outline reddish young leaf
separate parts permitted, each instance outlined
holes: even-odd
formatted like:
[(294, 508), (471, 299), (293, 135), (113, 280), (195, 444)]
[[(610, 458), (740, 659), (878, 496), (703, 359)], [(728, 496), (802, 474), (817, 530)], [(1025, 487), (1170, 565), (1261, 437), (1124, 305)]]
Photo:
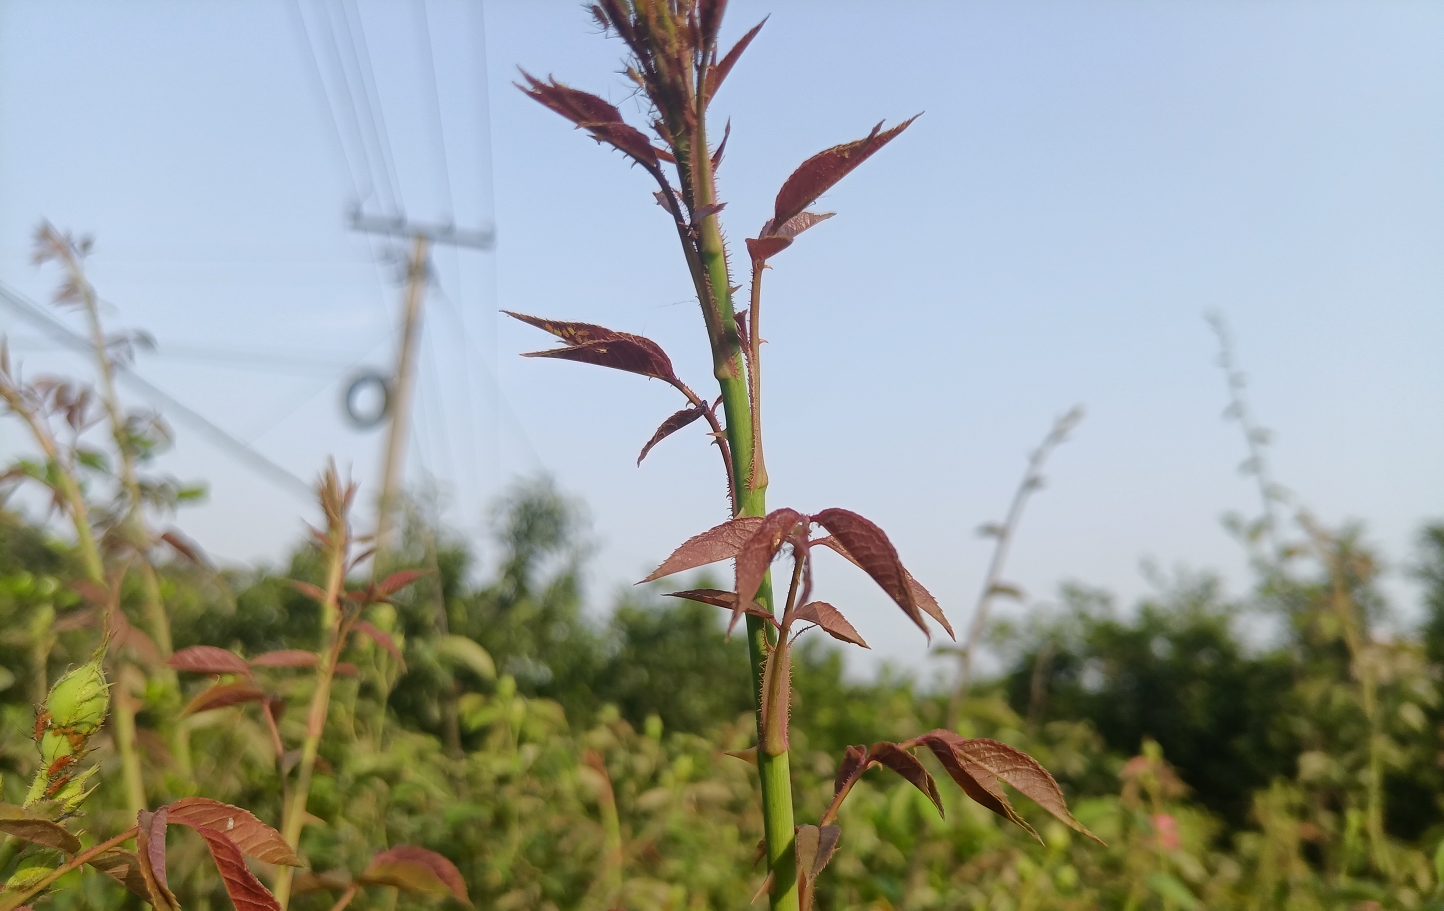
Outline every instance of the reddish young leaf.
[(723, 158), (724, 153), (730, 134), (730, 117), (724, 129), (724, 135), (722, 140), (714, 151), (711, 158), (711, 165), (714, 175), (718, 169)]
[[(663, 596), (679, 598), (719, 607), (731, 611), (735, 610), (736, 600), (736, 593), (708, 589), (667, 593)], [(743, 612), (769, 620), (775, 624), (775, 617), (755, 602)]]
[(266, 652), (252, 658), (249, 663), (253, 667), (288, 668), (305, 668), (314, 667), (319, 664), (319, 657), (316, 653), (297, 649), (285, 649)]
[(1027, 796), (1052, 815), (1076, 831), (1097, 842), (1103, 843), (1073, 816), (1068, 808), (1060, 787), (1050, 773), (1028, 754), (1006, 744), (986, 738), (963, 739), (954, 746), (954, 752), (981, 767)]
[(191, 797), (175, 801), (167, 807), (170, 822), (195, 827), (207, 827), (223, 833), (245, 855), (270, 864), (298, 867), (303, 864), (278, 831), (261, 821), (247, 810), (204, 797)]
[(915, 756), (891, 742), (881, 742), (871, 746), (868, 751), (868, 759), (892, 770), (911, 783), (926, 795), (936, 807), (940, 815), (945, 815), (940, 796), (935, 781)]
[(764, 262), (770, 258), (788, 247), (792, 244), (793, 239), (788, 237), (764, 237), (762, 238), (749, 238), (745, 241), (751, 260), (755, 263)]
[(738, 334), (739, 342), (743, 350), (750, 352), (751, 347), (747, 323), (747, 311), (734, 311), (734, 322), (736, 326)]
[(694, 224), (699, 221), (709, 216), (720, 213), (726, 206), (725, 202), (702, 205), (692, 212), (692, 219)]
[(583, 129), (587, 130), (599, 141), (605, 141), (642, 163), (656, 167), (657, 154), (644, 134), (624, 122), (618, 109), (600, 97), (572, 88), (553, 79), (546, 83), (523, 71), (522, 75), (527, 80), (528, 86), (518, 86), (522, 91)]
[[(848, 745), (846, 749), (835, 778), (835, 787), (834, 796), (845, 795), (852, 787), (869, 766), (868, 752), (866, 747)], [(835, 807), (839, 802), (835, 799), (834, 803)]]
[(750, 30), (713, 66), (709, 68), (705, 88), (705, 102), (709, 104), (740, 57), (768, 20), (765, 18)]
[(405, 662), (400, 649), (390, 634), (376, 627), (368, 621), (360, 620), (354, 625), (353, 631), (364, 635), (371, 639), (390, 653), (404, 669)]
[(801, 213), (818, 198), (869, 157), (902, 132), (915, 120), (916, 116), (887, 131), (881, 131), (881, 122), (863, 139), (832, 147), (806, 160), (784, 183), (776, 199), (773, 224), (779, 226)]
[(651, 340), (636, 336), (593, 342), (582, 345), (542, 351), (523, 353), (522, 357), (554, 358), (606, 367), (672, 382), (677, 380), (672, 364), (663, 350)]
[(763, 523), (762, 517), (738, 517), (690, 538), (668, 557), (666, 561), (641, 582), (644, 583), (695, 568), (735, 557), (746, 542)]
[(194, 826), (195, 830), (205, 840), (235, 911), (281, 911), (279, 904), (273, 896), (247, 867), (241, 850), (222, 831), (204, 826)]
[(954, 747), (965, 739), (950, 731), (938, 729), (918, 739), (930, 748), (949, 775), (969, 798), (998, 815), (1015, 823), (1041, 842), (1037, 833), (1013, 808), (996, 776), (962, 756)]
[(339, 662), (335, 665), (334, 672), (335, 675), (345, 677), (356, 677), (359, 671), (356, 665), (350, 662)]
[(690, 406), (675, 413), (666, 419), (642, 449), (637, 461), (638, 466), (655, 445), (668, 436), (689, 425), (705, 414), (705, 410), (695, 406)]
[(22, 807), (0, 803), (0, 831), (23, 841), (62, 851), (68, 854), (76, 854), (82, 849), (81, 842), (76, 836), (54, 821), (42, 818)]
[(622, 123), (623, 119), (618, 109), (600, 97), (572, 88), (553, 79), (549, 83), (539, 80), (522, 70), (522, 74), (529, 86), (519, 88), (541, 103), (579, 126), (594, 123)]
[(66, 632), (88, 627), (93, 625), (98, 616), (96, 608), (82, 608), (57, 617), (51, 628), (53, 632), (59, 633)]
[[(921, 609), (940, 623), (951, 638), (955, 639), (954, 631), (935, 598), (910, 573), (904, 570), (909, 588), (916, 602)], [(811, 541), (810, 544), (827, 547), (860, 568), (864, 567), (853, 557), (841, 543), (831, 536)]]
[(626, 123), (598, 123), (582, 125), (598, 142), (605, 142), (644, 165), (656, 166), (661, 156), (645, 134), (636, 128)]
[(137, 853), (141, 872), (156, 908), (162, 911), (180, 911), (180, 906), (176, 897), (168, 887), (166, 861), (167, 810), (163, 807), (154, 813), (142, 809), (138, 815)]
[(326, 592), (320, 588), (312, 584), (297, 580), (286, 580), (293, 587), (301, 593), (319, 604), (324, 604), (327, 600)]
[(555, 321), (510, 311), (502, 310), (505, 314), (554, 335), (570, 346), (575, 346), (595, 341), (612, 340), (622, 337), (623, 334), (595, 324), (576, 322)]
[(765, 237), (778, 237), (795, 239), (795, 237), (811, 227), (834, 216), (835, 213), (802, 212), (790, 218), (778, 228), (774, 229), (772, 220), (768, 220), (762, 228), (761, 235)]
[(111, 602), (111, 594), (104, 586), (85, 580), (77, 580), (70, 583), (72, 589), (93, 604), (103, 608), (108, 607)]
[(378, 585), (376, 591), (381, 598), (387, 598), (409, 585), (419, 578), (428, 574), (429, 570), (403, 570), (391, 574)]
[(794, 509), (783, 508), (767, 514), (752, 536), (743, 545), (736, 557), (736, 591), (741, 604), (735, 607), (729, 631), (741, 616), (740, 606), (751, 603), (754, 599), (773, 558), (780, 550), (784, 542), (790, 539), (801, 525), (805, 532), (808, 518)]
[(799, 608), (796, 613), (796, 619), (816, 624), (835, 639), (858, 645), (864, 648), (870, 648), (855, 629), (835, 607), (826, 602), (814, 601)]
[(206, 562), (202, 556), (196, 544), (183, 536), (178, 530), (172, 529), (161, 535), (161, 540), (168, 544), (179, 553), (195, 564), (204, 566)]
[(849, 510), (833, 508), (822, 511), (813, 517), (813, 521), (827, 529), (841, 545), (853, 562), (867, 572), (902, 609), (930, 638), (930, 634), (907, 580), (907, 574), (892, 544), (883, 531), (872, 522)]
[(388, 885), (407, 891), (436, 895), (450, 894), (464, 904), (471, 905), (464, 880), (459, 871), (451, 861), (438, 853), (419, 847), (402, 845), (376, 855), (358, 880), (367, 884)]
[(142, 871), (139, 859), (135, 853), (119, 848), (112, 848), (88, 860), (87, 863), (124, 886), (130, 892), (150, 904), (155, 905), (157, 901), (151, 894)]
[(834, 854), (840, 838), (841, 828), (835, 825), (821, 826), (803, 825), (798, 828), (796, 836), (796, 855), (799, 867), (799, 872), (809, 880), (815, 879), (825, 868)]
[(199, 645), (186, 648), (173, 654), (168, 662), (170, 667), (182, 671), (207, 674), (231, 674), (249, 676), (250, 669), (245, 660), (228, 650), (210, 646)]
[(182, 715), (190, 715), (200, 712), (252, 702), (262, 701), (264, 693), (251, 682), (233, 682), (214, 686), (198, 695), (184, 708)]

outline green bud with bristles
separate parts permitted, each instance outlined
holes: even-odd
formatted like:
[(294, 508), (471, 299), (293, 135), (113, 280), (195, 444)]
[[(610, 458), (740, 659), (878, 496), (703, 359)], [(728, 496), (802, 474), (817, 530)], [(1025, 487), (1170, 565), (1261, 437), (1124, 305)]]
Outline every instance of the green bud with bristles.
[(52, 687), (37, 721), (36, 737), (41, 763), (25, 799), (26, 806), (41, 800), (54, 799), (69, 812), (73, 812), (89, 793), (84, 786), (93, 774), (94, 769), (81, 773), (76, 765), (89, 751), (89, 739), (100, 729), (108, 713), (110, 694), (103, 667), (105, 649), (103, 644), (88, 662), (66, 673)]
[(50, 717), (51, 728), (88, 737), (98, 731), (108, 712), (109, 704), (109, 686), (105, 678), (101, 655), (97, 654), (92, 660), (64, 675), (52, 688), (44, 706)]

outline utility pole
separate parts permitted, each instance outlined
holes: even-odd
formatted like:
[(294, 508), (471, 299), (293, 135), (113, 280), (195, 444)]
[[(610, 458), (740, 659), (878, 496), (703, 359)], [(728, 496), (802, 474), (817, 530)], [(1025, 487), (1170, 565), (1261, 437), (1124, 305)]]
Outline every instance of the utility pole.
[(396, 365), (388, 391), (390, 420), (384, 452), (373, 561), (373, 566), (382, 567), (388, 550), (394, 545), (397, 501), (402, 482), (404, 458), (409, 434), (410, 415), (415, 383), (417, 346), (421, 333), (421, 321), (429, 275), (429, 253), (434, 244), (446, 244), (488, 251), (494, 244), (494, 230), (461, 231), (450, 225), (431, 225), (409, 222), (402, 218), (365, 217), (355, 210), (350, 219), (352, 230), (411, 239), (411, 250), (407, 263), (407, 283)]

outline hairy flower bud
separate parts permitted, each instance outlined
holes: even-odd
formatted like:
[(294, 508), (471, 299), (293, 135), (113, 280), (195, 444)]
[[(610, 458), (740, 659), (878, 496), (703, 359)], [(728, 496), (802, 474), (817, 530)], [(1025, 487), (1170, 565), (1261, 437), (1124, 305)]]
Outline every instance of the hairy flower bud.
[(109, 687), (105, 678), (100, 654), (89, 662), (65, 674), (52, 688), (46, 700), (45, 710), (50, 714), (50, 728), (87, 737), (97, 731), (105, 719), (109, 706)]

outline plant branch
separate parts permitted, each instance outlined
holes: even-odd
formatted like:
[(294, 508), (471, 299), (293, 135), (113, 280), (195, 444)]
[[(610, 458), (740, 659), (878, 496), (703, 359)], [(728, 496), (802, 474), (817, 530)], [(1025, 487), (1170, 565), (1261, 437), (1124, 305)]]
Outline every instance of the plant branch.
[(12, 894), (0, 895), (0, 911), (13, 911), (25, 904), (27, 900), (47, 889), (64, 875), (79, 868), (92, 859), (134, 837), (138, 834), (138, 827), (133, 827), (106, 841), (78, 853), (68, 862), (52, 871), (33, 885)]
[(1028, 498), (1043, 484), (1042, 471), (1051, 452), (1067, 439), (1068, 435), (1084, 415), (1081, 406), (1076, 406), (1056, 420), (1042, 442), (1030, 455), (1023, 478), (1015, 491), (1004, 522), (989, 529), (995, 537), (994, 550), (975, 606), (969, 631), (959, 651), (959, 677), (949, 703), (946, 723), (949, 730), (956, 727), (962, 702), (970, 685), (975, 651), (985, 629), (990, 606), (1002, 582), (1002, 574), (1011, 545)]
[[(328, 507), (330, 548), (324, 601), (322, 607), (326, 640), (316, 678), (316, 686), (311, 703), (306, 738), (303, 744), (296, 781), (284, 816), (282, 834), (287, 844), (294, 850), (298, 848), (305, 817), (310, 785), (328, 713), (333, 677), (344, 643), (346, 629), (339, 604), (348, 552), (349, 536), (342, 510)], [(288, 906), (293, 876), (292, 867), (280, 866), (277, 872), (273, 892), (282, 910)], [(323, 491), (329, 484), (323, 482)]]

